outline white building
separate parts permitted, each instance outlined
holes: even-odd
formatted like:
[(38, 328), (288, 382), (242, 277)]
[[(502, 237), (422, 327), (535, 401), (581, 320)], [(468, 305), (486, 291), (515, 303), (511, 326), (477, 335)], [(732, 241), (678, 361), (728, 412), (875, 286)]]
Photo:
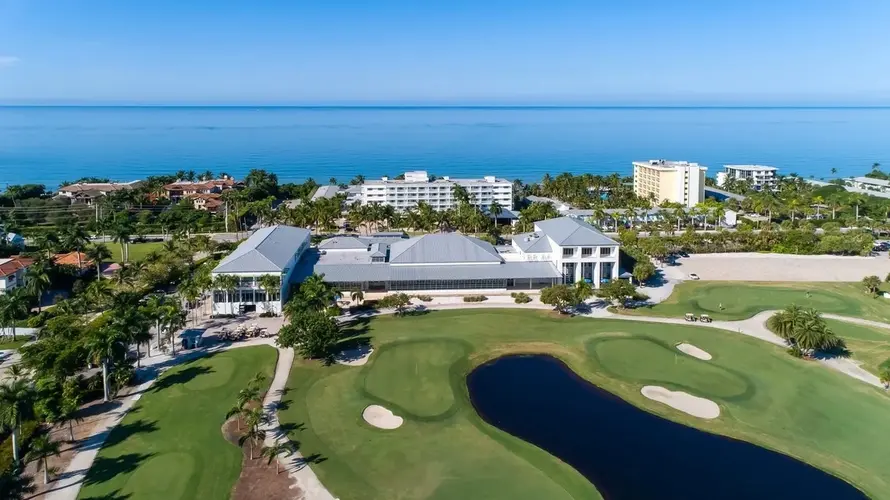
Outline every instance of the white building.
[(117, 183), (113, 182), (103, 183), (80, 183), (64, 186), (59, 189), (58, 196), (63, 197), (70, 198), (73, 203), (84, 203), (90, 205), (97, 200), (113, 192), (135, 189), (141, 186), (144, 182), (140, 180), (135, 180), (125, 183)]
[(361, 187), (361, 201), (363, 205), (374, 203), (392, 206), (398, 210), (406, 210), (415, 206), (421, 201), (428, 203), (434, 210), (444, 210), (453, 208), (458, 204), (453, 195), (453, 185), (463, 186), (470, 196), (470, 202), (480, 208), (488, 207), (495, 201), (503, 208), (512, 209), (513, 195), (513, 187), (512, 182), (492, 176), (486, 176), (480, 179), (460, 179), (445, 177), (431, 179), (426, 171), (405, 172), (403, 181), (383, 177), (382, 179), (365, 181)]
[[(282, 304), (287, 300), (290, 282), (298, 261), (309, 247), (311, 232), (307, 229), (278, 225), (260, 229), (239, 245), (237, 249), (225, 258), (220, 263), (212, 272), (214, 280), (221, 275), (228, 275), (236, 277), (238, 281), (234, 291), (213, 287), (213, 314), (236, 314), (253, 311), (280, 314)], [(258, 280), (265, 275), (271, 275), (279, 278), (279, 290), (267, 293)]]
[(590, 282), (597, 288), (603, 283), (617, 278), (619, 274), (619, 243), (604, 235), (589, 223), (570, 217), (562, 217), (536, 222), (533, 232), (513, 236), (512, 246), (517, 251), (518, 259), (526, 261), (546, 261), (552, 263), (561, 274), (565, 283), (574, 283), (582, 280)]
[(777, 167), (758, 165), (724, 165), (724, 171), (717, 174), (716, 179), (717, 185), (723, 187), (728, 179), (750, 182), (753, 188), (759, 191), (763, 189), (774, 189), (777, 182), (776, 175)]
[(846, 180), (846, 184), (851, 187), (858, 189), (870, 191), (885, 192), (890, 191), (890, 181), (862, 176), (864, 177), (856, 177)]
[(1, 295), (13, 289), (24, 287), (27, 281), (26, 275), (27, 270), (34, 261), (28, 258), (14, 256), (10, 258), (0, 258), (0, 295)]
[(686, 161), (650, 160), (633, 162), (634, 171), (633, 180), (634, 193), (638, 196), (645, 198), (654, 198), (656, 202), (670, 201), (683, 204), (689, 208), (704, 200), (705, 174), (708, 167)]

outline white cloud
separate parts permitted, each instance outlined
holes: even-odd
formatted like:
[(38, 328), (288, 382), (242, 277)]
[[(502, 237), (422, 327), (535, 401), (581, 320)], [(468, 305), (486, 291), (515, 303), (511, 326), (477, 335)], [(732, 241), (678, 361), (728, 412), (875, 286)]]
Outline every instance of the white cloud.
[(11, 66), (19, 62), (21, 60), (17, 57), (13, 56), (6, 56), (0, 55), (0, 68)]

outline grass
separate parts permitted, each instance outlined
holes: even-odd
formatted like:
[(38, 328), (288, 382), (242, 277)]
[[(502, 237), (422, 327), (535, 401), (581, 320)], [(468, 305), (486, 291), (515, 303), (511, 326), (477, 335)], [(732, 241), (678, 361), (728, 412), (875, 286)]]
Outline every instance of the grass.
[[(143, 259), (151, 252), (162, 249), (164, 244), (163, 242), (145, 242), (141, 243), (130, 243), (129, 248), (129, 261), (138, 261)], [(122, 263), (123, 261), (121, 245), (110, 241), (105, 243), (111, 252), (113, 262)]]
[[(316, 462), (313, 468), (334, 495), (341, 498), (386, 499), (504, 498), (515, 499), (598, 498), (596, 490), (573, 469), (543, 451), (482, 422), (468, 401), (465, 378), (471, 368), (494, 357), (515, 352), (547, 353), (560, 358), (582, 376), (643, 409), (700, 429), (749, 441), (791, 455), (845, 478), (876, 498), (890, 498), (890, 469), (886, 468), (885, 451), (890, 444), (885, 428), (890, 418), (890, 402), (884, 392), (812, 362), (791, 358), (780, 347), (735, 333), (693, 326), (558, 317), (543, 311), (493, 310), (436, 311), (418, 317), (376, 317), (352, 333), (370, 339), (376, 350), (365, 367), (325, 366), (315, 362), (296, 361), (290, 377), (285, 407), (279, 414), (303, 452)], [(695, 419), (641, 396), (640, 387), (651, 383), (709, 398), (721, 405), (722, 417), (712, 421)], [(362, 422), (361, 409), (376, 402), (405, 418), (404, 426), (394, 431), (377, 430)], [(711, 353), (714, 359), (706, 362), (681, 354), (673, 345), (687, 341)]]
[(0, 350), (16, 350), (32, 340), (31, 336), (18, 335), (15, 341), (12, 340), (12, 335), (0, 337)]
[(830, 319), (826, 319), (827, 325), (839, 336), (843, 338), (852, 358), (862, 362), (862, 367), (878, 376), (883, 368), (890, 368), (890, 329), (879, 328)]
[(844, 283), (751, 283), (728, 282), (685, 282), (676, 286), (670, 297), (665, 301), (651, 306), (619, 311), (626, 314), (683, 318), (685, 313), (708, 314), (716, 319), (727, 320), (745, 319), (765, 310), (778, 310), (792, 304), (814, 308), (824, 313), (830, 313), (890, 322), (890, 300), (866, 294), (860, 284)]
[(276, 359), (276, 351), (268, 347), (251, 347), (231, 350), (196, 359), (171, 369), (158, 380), (112, 432), (97, 457), (85, 480), (79, 498), (127, 498), (131, 500), (162, 498), (166, 500), (191, 499), (228, 499), (240, 473), (242, 452), (224, 439), (221, 429), (226, 411), (234, 404), (237, 393), (256, 372), (263, 372), (271, 381)]

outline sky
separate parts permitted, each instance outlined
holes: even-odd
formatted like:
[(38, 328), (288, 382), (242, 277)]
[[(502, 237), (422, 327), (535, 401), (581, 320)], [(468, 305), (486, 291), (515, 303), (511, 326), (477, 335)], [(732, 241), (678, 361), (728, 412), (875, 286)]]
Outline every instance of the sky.
[(0, 0), (0, 104), (542, 104), (638, 105), (737, 104), (890, 104), (890, 37), (887, 33), (890, 5), (887, 0), (433, 0), (243, 0)]

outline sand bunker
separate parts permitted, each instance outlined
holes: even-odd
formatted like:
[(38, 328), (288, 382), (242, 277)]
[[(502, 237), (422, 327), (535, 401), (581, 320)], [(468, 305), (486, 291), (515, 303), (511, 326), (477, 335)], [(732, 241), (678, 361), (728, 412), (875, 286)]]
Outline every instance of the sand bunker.
[(375, 427), (389, 430), (399, 428), (403, 423), (403, 418), (393, 414), (391, 411), (379, 405), (370, 405), (364, 409), (362, 416), (366, 422)]
[(373, 348), (367, 345), (363, 345), (352, 349), (347, 349), (334, 356), (337, 363), (350, 366), (361, 366), (366, 364), (370, 356), (373, 352)]
[(677, 345), (676, 344), (676, 348), (684, 353), (699, 359), (704, 360), (711, 360), (712, 356), (707, 352), (691, 344), (685, 343), (681, 343)]
[(648, 398), (665, 404), (673, 408), (699, 418), (708, 419), (712, 419), (717, 418), (720, 414), (719, 406), (711, 400), (694, 396), (682, 391), (671, 391), (663, 387), (657, 386), (645, 386), (641, 389), (641, 393)]

